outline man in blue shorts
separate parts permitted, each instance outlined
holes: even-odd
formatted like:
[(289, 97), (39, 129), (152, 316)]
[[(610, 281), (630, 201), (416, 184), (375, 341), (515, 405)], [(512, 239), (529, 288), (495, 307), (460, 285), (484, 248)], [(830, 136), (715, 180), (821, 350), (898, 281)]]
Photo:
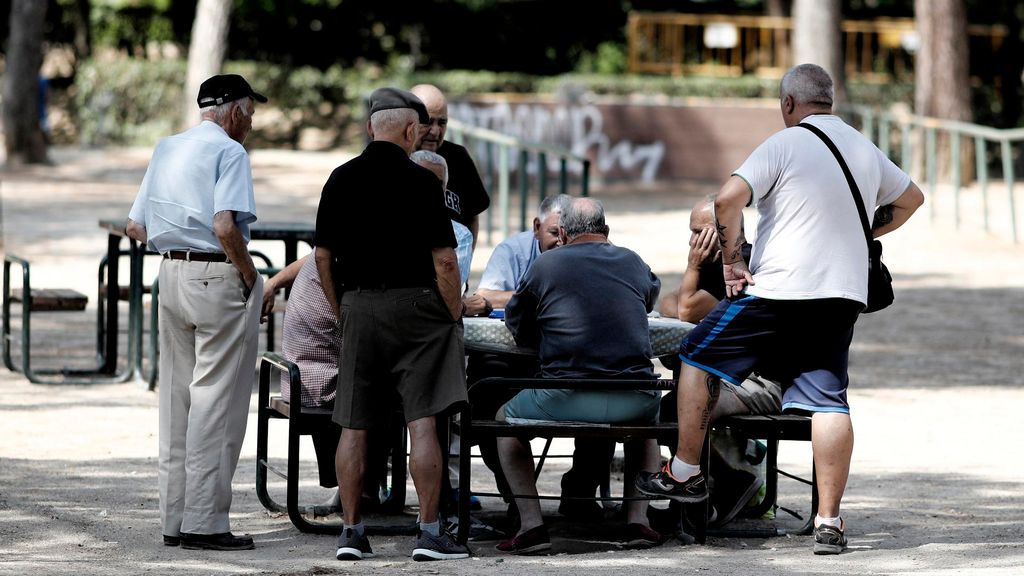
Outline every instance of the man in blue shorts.
[[(855, 323), (867, 300), (868, 253), (861, 222), (847, 181), (830, 149), (810, 131), (795, 126), (802, 122), (818, 128), (833, 141), (850, 167), (866, 207), (892, 206), (892, 221), (873, 230), (875, 238), (902, 226), (923, 202), (921, 190), (872, 143), (832, 113), (833, 89), (830, 75), (819, 66), (804, 63), (788, 71), (780, 85), (781, 110), (786, 127), (761, 144), (723, 186), (715, 202), (727, 295), (682, 342), (677, 407), (679, 439), (675, 456), (659, 473), (638, 475), (637, 486), (641, 492), (684, 502), (699, 502), (709, 494), (698, 464), (710, 414), (716, 403), (722, 379), (737, 387), (753, 370), (783, 384), (783, 410), (812, 414), (812, 443), (820, 503), (814, 523), (815, 554), (838, 554), (846, 548), (845, 526), (840, 516), (840, 503), (847, 483), (854, 434), (847, 401), (849, 348)], [(758, 228), (749, 266), (742, 259), (742, 208), (753, 203), (759, 211)]]

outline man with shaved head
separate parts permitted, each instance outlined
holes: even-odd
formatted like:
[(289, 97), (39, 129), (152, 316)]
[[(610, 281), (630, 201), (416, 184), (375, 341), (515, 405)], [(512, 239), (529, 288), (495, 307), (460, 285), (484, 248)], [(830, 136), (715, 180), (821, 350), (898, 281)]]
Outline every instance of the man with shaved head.
[(468, 227), (472, 233), (474, 248), (479, 228), (479, 215), (489, 207), (489, 197), (480, 177), (479, 171), (466, 148), (458, 144), (445, 140), (448, 121), (448, 105), (446, 97), (436, 86), (428, 84), (415, 85), (411, 90), (425, 104), (429, 117), (429, 124), (422, 127), (416, 149), (427, 150), (438, 153), (447, 161), (449, 174), (445, 202), (452, 219)]
[[(676, 317), (685, 322), (699, 323), (726, 295), (718, 238), (714, 224), (714, 196), (709, 196), (698, 202), (692, 209), (689, 222), (691, 234), (686, 268), (680, 287), (659, 300), (658, 310), (663, 316)], [(752, 439), (734, 438), (726, 433), (712, 432), (714, 488), (711, 492), (711, 501), (715, 514), (711, 526), (720, 527), (734, 519), (763, 484), (763, 469), (751, 466), (745, 459), (748, 453), (757, 455)], [(737, 386), (726, 381), (722, 383), (720, 394), (710, 417), (711, 422), (728, 415), (779, 413), (781, 409), (781, 388), (778, 383), (752, 374)], [(674, 416), (675, 393), (670, 393), (663, 400), (661, 421), (671, 421)], [(677, 374), (680, 367), (678, 356), (661, 357), (663, 364)], [(750, 244), (743, 243), (744, 258), (749, 260)]]

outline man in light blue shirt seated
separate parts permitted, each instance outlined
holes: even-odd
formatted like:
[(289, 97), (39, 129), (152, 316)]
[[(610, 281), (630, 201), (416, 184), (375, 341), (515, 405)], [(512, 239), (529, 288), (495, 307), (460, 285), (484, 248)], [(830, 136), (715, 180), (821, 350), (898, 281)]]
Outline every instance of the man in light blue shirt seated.
[(571, 199), (568, 195), (561, 194), (546, 198), (542, 201), (538, 214), (533, 220), (532, 231), (524, 231), (511, 236), (499, 244), (494, 250), (486, 266), (477, 290), (477, 295), (482, 296), (494, 309), (503, 309), (533, 262), (541, 253), (560, 245), (558, 234), (560, 213)]

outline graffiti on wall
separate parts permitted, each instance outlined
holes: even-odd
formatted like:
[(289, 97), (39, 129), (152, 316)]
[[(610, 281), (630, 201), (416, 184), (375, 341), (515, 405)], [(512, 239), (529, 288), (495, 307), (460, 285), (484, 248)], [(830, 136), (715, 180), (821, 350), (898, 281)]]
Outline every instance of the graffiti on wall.
[[(591, 158), (597, 174), (607, 174), (612, 171), (637, 176), (644, 182), (654, 181), (665, 155), (665, 145), (661, 140), (640, 145), (624, 138), (613, 143), (604, 128), (604, 120), (601, 110), (593, 105), (558, 105), (552, 108), (539, 104), (513, 104), (506, 103), (484, 104), (463, 102), (451, 104), (450, 116), (468, 124), (492, 130), (529, 141), (561, 146), (576, 154)], [(557, 171), (557, 160), (551, 159), (548, 171)], [(580, 173), (581, 166), (570, 166), (570, 170)], [(528, 167), (531, 172), (536, 172), (536, 165)]]

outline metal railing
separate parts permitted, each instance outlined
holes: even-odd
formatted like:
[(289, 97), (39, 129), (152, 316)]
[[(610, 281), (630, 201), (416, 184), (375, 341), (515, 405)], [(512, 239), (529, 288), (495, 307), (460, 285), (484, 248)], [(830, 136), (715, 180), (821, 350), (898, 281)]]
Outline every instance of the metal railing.
[[(838, 112), (852, 122), (888, 156), (909, 173), (919, 173), (920, 181), (934, 192), (939, 184), (939, 162), (949, 160), (949, 182), (952, 188), (954, 221), (958, 230), (961, 224), (961, 194), (965, 184), (961, 169), (963, 144), (965, 139), (974, 145), (974, 173), (981, 193), (982, 225), (985, 232), (990, 232), (989, 213), (993, 207), (989, 195), (989, 169), (991, 163), (1001, 170), (1006, 190), (1006, 209), (1001, 211), (1009, 212), (1009, 224), (1014, 244), (1019, 242), (1016, 205), (1014, 190), (1016, 178), (1014, 148), (1024, 152), (1024, 128), (1000, 129), (968, 123), (901, 113), (880, 111), (866, 106), (845, 105)], [(949, 138), (948, 155), (941, 158), (937, 143), (941, 137)], [(935, 202), (930, 202), (929, 214), (933, 222), (936, 216)], [(990, 158), (990, 144), (998, 148), (998, 154)], [(924, 151), (921, 155), (919, 145), (923, 140)], [(914, 165), (922, 163), (923, 171)]]
[[(483, 215), (488, 244), (494, 245), (495, 211), (500, 242), (509, 236), (512, 217), (512, 194), (518, 194), (518, 231), (527, 230), (532, 216), (541, 200), (551, 193), (551, 176), (557, 177), (557, 193), (571, 194), (571, 185), (577, 185), (580, 196), (589, 196), (590, 159), (554, 145), (526, 141), (494, 131), (450, 120), (446, 138), (467, 147), (475, 160), (485, 187), (492, 199), (491, 207)], [(531, 204), (530, 195), (536, 190), (536, 201)]]
[[(788, 17), (634, 12), (629, 15), (627, 31), (628, 41), (628, 70), (632, 73), (681, 74), (697, 74), (717, 76), (736, 76), (754, 74), (765, 77), (780, 77), (792, 64), (792, 20)], [(866, 21), (845, 20), (840, 23), (844, 53), (844, 68), (848, 78), (879, 82), (909, 78), (913, 69), (913, 54), (908, 48), (913, 48), (916, 35), (914, 20), (909, 18), (880, 18)], [(971, 57), (981, 61), (997, 57), (1007, 33), (1006, 26), (968, 25)]]

